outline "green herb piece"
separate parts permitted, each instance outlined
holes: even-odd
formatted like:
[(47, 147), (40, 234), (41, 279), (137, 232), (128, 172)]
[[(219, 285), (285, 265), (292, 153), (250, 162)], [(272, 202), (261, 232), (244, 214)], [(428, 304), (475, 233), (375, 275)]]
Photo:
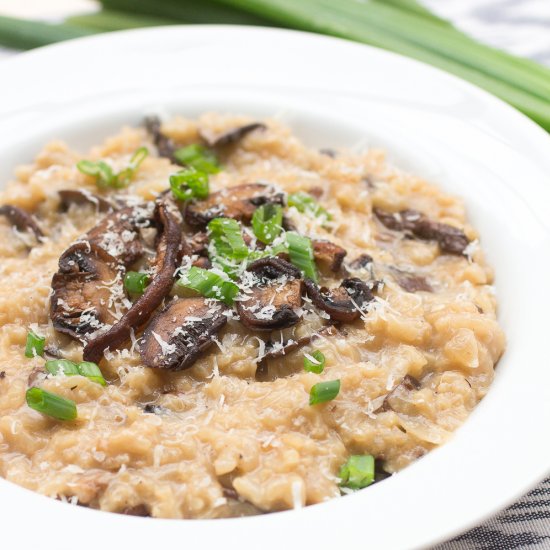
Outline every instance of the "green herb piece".
[(304, 354), (303, 362), (305, 371), (312, 372), (318, 374), (322, 373), (324, 369), (325, 363), (325, 356), (321, 351), (317, 350), (309, 354)]
[(141, 295), (150, 282), (150, 276), (147, 274), (138, 272), (130, 271), (125, 274), (124, 280), (124, 287), (130, 294), (135, 295)]
[(29, 331), (27, 335), (25, 351), (25, 357), (32, 358), (36, 356), (43, 356), (45, 344), (45, 337), (37, 336), (33, 331)]
[(127, 186), (143, 161), (148, 155), (148, 149), (143, 146), (134, 152), (127, 167), (118, 173), (114, 173), (112, 167), (102, 160), (96, 161), (83, 160), (77, 163), (77, 167), (80, 172), (86, 175), (96, 178), (96, 184), (101, 188), (121, 189)]
[(52, 393), (37, 387), (34, 387), (27, 390), (26, 395), (26, 401), (29, 407), (41, 413), (60, 420), (73, 420), (77, 418), (77, 408), (75, 402)]
[(321, 382), (313, 386), (310, 391), (310, 395), (309, 404), (314, 405), (330, 401), (334, 399), (338, 394), (340, 390), (340, 380), (333, 380), (331, 381)]
[(319, 217), (323, 216), (326, 220), (330, 220), (331, 217), (327, 210), (318, 204), (312, 196), (304, 192), (297, 192), (289, 195), (287, 201), (289, 206), (294, 206), (299, 212), (309, 214), (315, 217)]
[(191, 145), (178, 149), (174, 152), (174, 156), (178, 163), (194, 168), (198, 171), (208, 174), (217, 174), (220, 170), (220, 165), (217, 157), (211, 150), (199, 144), (191, 144)]
[(252, 220), (252, 227), (255, 235), (259, 240), (265, 244), (271, 244), (276, 237), (280, 234), (282, 230), (283, 210), (281, 206), (273, 203), (268, 203), (261, 206), (255, 210)]
[(65, 359), (56, 359), (45, 362), (45, 367), (48, 372), (54, 375), (63, 374), (67, 376), (77, 375), (80, 374), (77, 364), (69, 360)]
[(101, 371), (96, 363), (85, 361), (78, 363), (77, 367), (79, 374), (86, 377), (92, 381), (97, 383), (103, 386), (106, 386), (106, 382), (103, 376)]
[(215, 218), (208, 223), (209, 238), (215, 249), (216, 255), (233, 260), (241, 261), (247, 258), (249, 254), (249, 250), (242, 236), (241, 227), (236, 220), (228, 218)]
[(171, 189), (173, 195), (177, 200), (184, 201), (195, 199), (206, 199), (209, 194), (209, 179), (207, 173), (199, 171), (192, 167), (189, 167), (172, 174), (169, 179)]
[(290, 259), (292, 264), (303, 272), (306, 278), (312, 279), (315, 282), (319, 281), (318, 280), (317, 272), (314, 259), (313, 247), (310, 239), (293, 232), (287, 232), (286, 237)]
[(341, 481), (340, 486), (350, 488), (355, 490), (364, 488), (373, 483), (375, 476), (375, 458), (371, 455), (352, 455), (340, 469), (339, 474)]
[(182, 287), (192, 289), (198, 292), (203, 296), (219, 300), (230, 306), (232, 305), (235, 297), (239, 291), (239, 287), (234, 283), (223, 278), (223, 276), (212, 271), (192, 266), (186, 276), (181, 278), (177, 284)]

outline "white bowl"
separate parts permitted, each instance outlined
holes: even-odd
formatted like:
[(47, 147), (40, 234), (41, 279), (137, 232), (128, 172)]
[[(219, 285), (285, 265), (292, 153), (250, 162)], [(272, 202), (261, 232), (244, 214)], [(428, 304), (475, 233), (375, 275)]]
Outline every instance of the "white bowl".
[(192, 116), (209, 109), (281, 118), (312, 146), (346, 146), (373, 145), (388, 148), (390, 160), (465, 198), (470, 220), (482, 235), (482, 245), (496, 271), (496, 284), (500, 305), (500, 321), (508, 336), (508, 347), (489, 393), (451, 441), (395, 476), (354, 495), (294, 511), (240, 519), (182, 521), (134, 518), (60, 504), (0, 479), (0, 509), (2, 542), (13, 548), (39, 536), (41, 549), (95, 549), (123, 544), (136, 550), (158, 547), (159, 541), (191, 548), (297, 548), (415, 548), (441, 541), (485, 519), (524, 493), (549, 471), (550, 371), (547, 348), (550, 305), (550, 138), (545, 132), (510, 107), (465, 82), (417, 62), (379, 50), (341, 40), (283, 30), (218, 26), (181, 26), (116, 33), (73, 41), (21, 55), (0, 64), (0, 182), (6, 181), (18, 163), (29, 161), (46, 141), (58, 136), (84, 148), (129, 122), (138, 124), (145, 112), (158, 111)]

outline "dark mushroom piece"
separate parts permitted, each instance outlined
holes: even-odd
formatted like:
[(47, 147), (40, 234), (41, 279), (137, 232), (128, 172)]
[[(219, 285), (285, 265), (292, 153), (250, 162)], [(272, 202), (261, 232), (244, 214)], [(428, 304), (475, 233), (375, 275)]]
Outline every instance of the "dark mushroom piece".
[(374, 208), (374, 213), (383, 225), (389, 229), (396, 231), (408, 231), (418, 238), (424, 240), (435, 240), (443, 253), (459, 255), (463, 255), (470, 242), (463, 231), (450, 225), (433, 221), (420, 212), (415, 210), (409, 209), (394, 213), (388, 212), (378, 208)]
[(106, 332), (91, 340), (85, 347), (83, 353), (84, 360), (98, 363), (107, 349), (115, 349), (128, 340), (133, 329), (138, 329), (148, 321), (154, 311), (162, 302), (172, 288), (174, 275), (180, 254), (181, 234), (181, 220), (175, 210), (165, 201), (161, 201), (156, 206), (155, 217), (160, 236), (157, 240), (156, 273), (143, 293), (117, 323)]
[(237, 302), (237, 309), (242, 324), (249, 328), (259, 330), (273, 330), (286, 328), (296, 324), (300, 319), (300, 315), (295, 311), (302, 306), (302, 294), (303, 282), (300, 278), (300, 271), (291, 264), (280, 258), (269, 257), (257, 260), (248, 266), (247, 271), (255, 273), (257, 280), (257, 284), (253, 286), (247, 300)]
[(192, 227), (205, 227), (210, 220), (219, 217), (226, 217), (249, 223), (257, 207), (267, 203), (283, 204), (283, 194), (277, 192), (272, 185), (253, 183), (224, 189), (211, 194), (207, 199), (200, 201), (189, 201), (185, 211), (185, 220)]
[(68, 209), (71, 204), (84, 205), (88, 204), (94, 206), (98, 212), (109, 212), (115, 209), (112, 203), (106, 199), (100, 196), (83, 189), (68, 189), (64, 190), (60, 190), (58, 193), (60, 200), (60, 204), (65, 210)]
[(347, 251), (341, 247), (329, 241), (321, 240), (312, 240), (314, 260), (322, 266), (333, 272), (338, 272), (342, 265), (344, 259), (347, 253)]
[(143, 363), (148, 367), (175, 370), (183, 370), (191, 367), (200, 356), (204, 352), (213, 344), (213, 340), (218, 332), (227, 323), (227, 318), (223, 313), (227, 308), (221, 303), (214, 306), (203, 297), (175, 299), (154, 317), (146, 329), (142, 338), (140, 346)]
[(208, 133), (204, 131), (200, 131), (201, 138), (206, 142), (209, 147), (218, 148), (237, 143), (247, 135), (253, 131), (259, 129), (266, 130), (266, 125), (259, 122), (255, 122), (238, 127), (216, 136), (212, 136)]
[(119, 514), (141, 517), (151, 517), (151, 514), (147, 505), (143, 504), (138, 505), (124, 508)]
[(373, 257), (367, 254), (362, 254), (359, 256), (349, 264), (349, 267), (353, 269), (370, 269), (373, 263)]
[(12, 205), (2, 205), (0, 208), (0, 216), (5, 216), (9, 221), (13, 225), (20, 231), (31, 231), (39, 242), (41, 242), (44, 236), (44, 234), (31, 214), (20, 208)]
[(144, 125), (147, 131), (150, 135), (157, 149), (159, 156), (167, 158), (173, 163), (177, 163), (174, 154), (176, 147), (173, 141), (162, 133), (161, 128), (161, 122), (158, 116), (149, 116), (144, 119)]
[(398, 285), (405, 290), (412, 293), (420, 291), (429, 292), (433, 292), (433, 288), (424, 277), (395, 268), (391, 268), (391, 271)]
[(365, 282), (358, 278), (349, 278), (343, 280), (339, 287), (331, 289), (324, 287), (320, 287), (308, 278), (305, 282), (306, 292), (314, 305), (329, 314), (330, 318), (334, 321), (347, 322), (351, 322), (356, 320), (360, 317), (363, 306), (374, 299), (371, 288)]
[(409, 375), (405, 375), (401, 382), (396, 386), (392, 390), (385, 398), (382, 404), (378, 409), (374, 411), (375, 414), (392, 410), (390, 400), (395, 397), (402, 397), (406, 394), (420, 389), (420, 382), (415, 378)]
[(115, 317), (110, 303), (114, 286), (121, 283), (116, 283), (120, 267), (117, 261), (97, 245), (86, 242), (78, 242), (65, 251), (59, 259), (59, 271), (52, 276), (52, 295), (50, 301), (50, 316), (56, 330), (78, 340), (83, 341), (91, 333), (114, 321)]

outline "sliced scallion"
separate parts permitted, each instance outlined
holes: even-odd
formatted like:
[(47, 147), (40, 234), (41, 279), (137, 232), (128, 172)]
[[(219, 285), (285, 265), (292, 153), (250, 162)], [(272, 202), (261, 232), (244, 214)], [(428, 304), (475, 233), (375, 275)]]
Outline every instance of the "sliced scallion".
[(97, 383), (103, 386), (106, 386), (106, 382), (103, 376), (101, 371), (96, 363), (85, 361), (78, 363), (77, 367), (79, 374), (86, 377), (92, 381)]
[(294, 232), (286, 232), (286, 239), (288, 246), (288, 251), (291, 263), (302, 271), (306, 277), (316, 282), (318, 281), (317, 272), (314, 259), (313, 247), (310, 239)]
[(29, 407), (41, 413), (60, 420), (73, 420), (77, 418), (77, 408), (74, 401), (67, 399), (37, 387), (34, 387), (27, 390), (26, 395), (26, 401)]
[(323, 216), (326, 220), (330, 220), (331, 217), (327, 210), (318, 204), (312, 196), (304, 192), (298, 192), (289, 195), (287, 200), (288, 202), (288, 206), (294, 206), (299, 212), (309, 214), (314, 217), (319, 217)]
[(309, 404), (314, 405), (330, 401), (334, 399), (338, 394), (340, 390), (340, 380), (333, 380), (318, 383), (313, 386), (310, 391), (310, 395)]
[(184, 201), (195, 199), (204, 199), (208, 197), (209, 193), (209, 179), (207, 173), (197, 170), (193, 167), (189, 167), (172, 174), (169, 179), (171, 191), (173, 195), (177, 200)]
[(283, 210), (281, 206), (273, 203), (268, 203), (261, 206), (255, 210), (252, 220), (252, 227), (255, 235), (259, 240), (265, 244), (271, 244), (276, 237), (281, 233), (282, 229)]
[(239, 287), (234, 283), (223, 278), (223, 276), (212, 271), (192, 266), (187, 274), (178, 281), (178, 285), (187, 288), (194, 290), (208, 298), (213, 298), (221, 301), (230, 306), (232, 305), (235, 297), (239, 291)]
[(29, 331), (27, 335), (25, 351), (25, 357), (32, 358), (38, 356), (42, 356), (44, 352), (45, 342), (45, 337), (39, 336), (32, 331)]
[(45, 362), (45, 366), (46, 370), (51, 374), (56, 375), (62, 374), (68, 376), (76, 375), (80, 374), (77, 364), (69, 360), (65, 359), (56, 359)]
[(125, 274), (124, 280), (124, 287), (128, 292), (129, 294), (136, 295), (142, 295), (149, 282), (151, 277), (147, 274), (138, 272), (130, 271)]
[(217, 255), (233, 260), (241, 261), (247, 258), (249, 254), (249, 250), (242, 236), (241, 227), (237, 221), (229, 218), (215, 218), (208, 223), (209, 240), (213, 243)]
[(325, 357), (323, 353), (319, 350), (315, 350), (310, 354), (304, 354), (303, 362), (305, 371), (312, 372), (318, 374), (322, 373), (324, 369), (325, 363)]
[(220, 170), (220, 165), (217, 157), (212, 151), (200, 144), (192, 144), (185, 147), (178, 149), (174, 152), (174, 157), (180, 164), (192, 167), (201, 172), (208, 174), (217, 174)]
[(344, 487), (350, 488), (355, 490), (364, 488), (373, 483), (375, 476), (375, 458), (371, 455), (352, 455), (340, 469), (339, 474), (341, 481), (340, 485)]

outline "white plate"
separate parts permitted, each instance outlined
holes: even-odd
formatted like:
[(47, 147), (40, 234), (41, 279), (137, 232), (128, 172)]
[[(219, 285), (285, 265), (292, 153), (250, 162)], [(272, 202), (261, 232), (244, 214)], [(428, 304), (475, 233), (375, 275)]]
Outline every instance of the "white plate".
[(466, 198), (469, 217), (482, 234), (482, 244), (496, 270), (501, 320), (510, 342), (490, 392), (452, 441), (388, 480), (353, 495), (300, 510), (241, 519), (198, 521), (153, 520), (102, 513), (53, 501), (0, 480), (1, 539), (9, 547), (20, 547), (39, 536), (41, 548), (95, 550), (120, 544), (135, 550), (157, 548), (161, 544), (200, 548), (353, 548), (415, 548), (443, 540), (481, 521), (521, 495), (549, 471), (550, 373), (548, 354), (550, 299), (550, 137), (520, 114), (489, 95), (453, 77), (413, 61), (383, 51), (340, 40), (281, 30), (233, 27), (196, 26), (138, 30), (83, 39), (24, 54), (0, 64), (0, 181), (4, 182), (18, 163), (28, 161), (49, 138), (62, 137), (82, 146), (90, 145), (125, 123), (138, 123), (144, 112), (157, 110), (193, 115), (208, 109), (279, 117), (291, 124), (299, 135), (313, 146), (375, 145), (388, 148), (391, 160)]

